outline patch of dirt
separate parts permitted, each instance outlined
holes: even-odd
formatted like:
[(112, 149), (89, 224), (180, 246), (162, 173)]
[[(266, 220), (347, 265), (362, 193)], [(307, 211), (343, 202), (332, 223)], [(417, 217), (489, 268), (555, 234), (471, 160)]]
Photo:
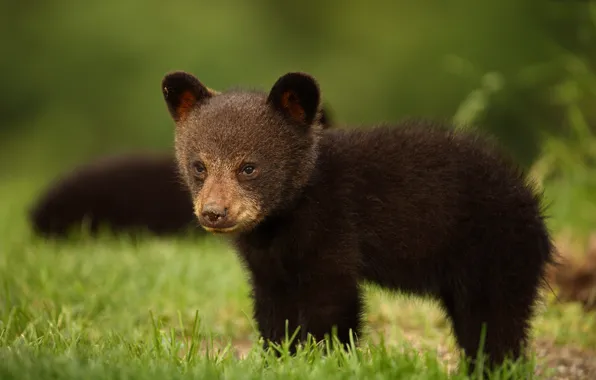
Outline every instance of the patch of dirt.
[(560, 255), (560, 264), (549, 268), (547, 278), (548, 282), (558, 290), (558, 299), (562, 302), (580, 302), (586, 311), (596, 310), (596, 232), (590, 236), (584, 255), (580, 258), (573, 254), (573, 250), (569, 241), (559, 240), (557, 245)]
[(541, 376), (548, 375), (546, 378), (551, 379), (596, 379), (596, 352), (589, 350), (567, 345), (568, 346), (556, 346), (553, 341), (541, 340), (537, 340), (534, 345), (538, 363), (537, 365), (536, 374)]

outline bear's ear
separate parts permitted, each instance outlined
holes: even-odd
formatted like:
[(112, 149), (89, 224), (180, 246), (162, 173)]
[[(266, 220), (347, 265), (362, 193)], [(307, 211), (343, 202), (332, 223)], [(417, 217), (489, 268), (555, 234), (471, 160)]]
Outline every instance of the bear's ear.
[(166, 74), (162, 81), (162, 92), (170, 113), (172, 117), (176, 122), (184, 119), (195, 106), (218, 94), (218, 93), (206, 87), (193, 75), (182, 71), (177, 71)]
[(331, 115), (330, 116), (330, 111), (328, 106), (323, 106), (319, 111), (317, 115), (317, 118), (319, 123), (323, 129), (328, 129), (333, 127), (334, 126), (334, 122)]
[(315, 79), (308, 74), (300, 73), (288, 73), (278, 79), (270, 91), (267, 101), (276, 109), (297, 123), (311, 125), (316, 117), (319, 105), (320, 93), (318, 85)]

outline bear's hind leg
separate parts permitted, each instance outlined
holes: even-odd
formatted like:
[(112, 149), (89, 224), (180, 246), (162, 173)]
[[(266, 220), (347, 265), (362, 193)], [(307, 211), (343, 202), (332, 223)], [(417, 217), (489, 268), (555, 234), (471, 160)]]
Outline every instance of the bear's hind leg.
[[(460, 292), (444, 292), (442, 296), (442, 303), (451, 321), (454, 334), (457, 342), (464, 354), (470, 362), (470, 373), (476, 369), (475, 361), (482, 343), (485, 367), (490, 370), (503, 363), (506, 359), (517, 360), (524, 357), (523, 349), (527, 346), (531, 320), (540, 282), (539, 277), (534, 280), (527, 278), (521, 282), (505, 280), (500, 287), (496, 287), (481, 283), (479, 288), (472, 287)], [(488, 276), (485, 281), (489, 280)]]

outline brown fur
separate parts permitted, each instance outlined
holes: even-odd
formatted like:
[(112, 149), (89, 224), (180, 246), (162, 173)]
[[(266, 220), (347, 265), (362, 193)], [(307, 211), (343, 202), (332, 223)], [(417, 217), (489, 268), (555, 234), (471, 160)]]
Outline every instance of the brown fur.
[(296, 96), (293, 92), (289, 91), (282, 95), (282, 105), (293, 118), (300, 120), (304, 120), (305, 116), (304, 111), (300, 105), (296, 102), (295, 97)]
[[(167, 153), (154, 153), (136, 152), (100, 158), (84, 164), (64, 174), (43, 191), (31, 208), (29, 219), (34, 232), (49, 238), (67, 237), (70, 232), (81, 228), (87, 223), (92, 236), (96, 234), (103, 225), (108, 232), (129, 234), (150, 232), (159, 235), (185, 234), (191, 231), (203, 232), (192, 213), (193, 204), (187, 189), (180, 181), (174, 155)], [(319, 113), (318, 118), (324, 128), (332, 127), (328, 108)], [(209, 89), (209, 93), (216, 95), (216, 91)], [(178, 111), (186, 109), (178, 107)]]
[(136, 153), (105, 157), (81, 166), (57, 179), (39, 198), (32, 207), (30, 213), (30, 221), (35, 232), (46, 237), (67, 237), (73, 230), (80, 229), (86, 224), (93, 236), (103, 227), (112, 232), (149, 232), (160, 235), (186, 232), (190, 229), (197, 229), (188, 192), (180, 182), (174, 157), (170, 154)]
[[(165, 100), (176, 124), (175, 149), (180, 172), (190, 191), (198, 221), (208, 231), (230, 233), (241, 259), (249, 271), (254, 297), (254, 316), (266, 341), (282, 342), (287, 320), (290, 334), (299, 327), (301, 341), (309, 334), (320, 340), (335, 327), (340, 341), (348, 344), (350, 331), (361, 334), (363, 304), (360, 283), (370, 281), (388, 289), (436, 298), (450, 317), (457, 342), (469, 358), (477, 354), (483, 323), (487, 329), (484, 351), (494, 365), (502, 362), (507, 355), (522, 357), (522, 345), (527, 343), (529, 324), (547, 263), (552, 262), (553, 250), (543, 219), (540, 198), (526, 182), (523, 173), (486, 140), (476, 135), (421, 121), (359, 130), (324, 130), (313, 119), (319, 105), (319, 84), (307, 74), (292, 73), (282, 76), (268, 93), (230, 90), (217, 96), (205, 95), (203, 83), (188, 73), (176, 72), (167, 75), (161, 83)], [(195, 91), (196, 104), (183, 120), (176, 112), (177, 93)], [(289, 108), (284, 94), (290, 92), (296, 94)]]
[(181, 101), (177, 109), (178, 114), (182, 115), (186, 115), (192, 108), (196, 99), (195, 99), (190, 91), (187, 91), (183, 93), (181, 97)]

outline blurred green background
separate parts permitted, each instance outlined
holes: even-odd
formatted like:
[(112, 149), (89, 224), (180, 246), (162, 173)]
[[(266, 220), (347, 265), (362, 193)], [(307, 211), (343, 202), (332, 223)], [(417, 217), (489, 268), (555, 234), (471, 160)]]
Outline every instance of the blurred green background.
[(305, 0), (297, 2), (266, 0), (213, 2), (181, 0), (170, 3), (152, 0), (90, 0), (78, 2), (59, 0), (4, 2), (0, 4), (0, 141), (0, 179), (3, 183), (30, 178), (47, 180), (76, 164), (107, 153), (146, 149), (172, 149), (172, 126), (158, 86), (165, 72), (178, 68), (195, 73), (207, 86), (220, 90), (237, 85), (268, 89), (279, 76), (294, 69), (309, 72), (319, 80), (325, 102), (329, 104), (337, 121), (353, 126), (419, 116), (475, 126), (493, 133), (545, 189), (555, 229), (569, 226), (581, 233), (596, 227), (596, 2), (587, 0), (388, 1)]

